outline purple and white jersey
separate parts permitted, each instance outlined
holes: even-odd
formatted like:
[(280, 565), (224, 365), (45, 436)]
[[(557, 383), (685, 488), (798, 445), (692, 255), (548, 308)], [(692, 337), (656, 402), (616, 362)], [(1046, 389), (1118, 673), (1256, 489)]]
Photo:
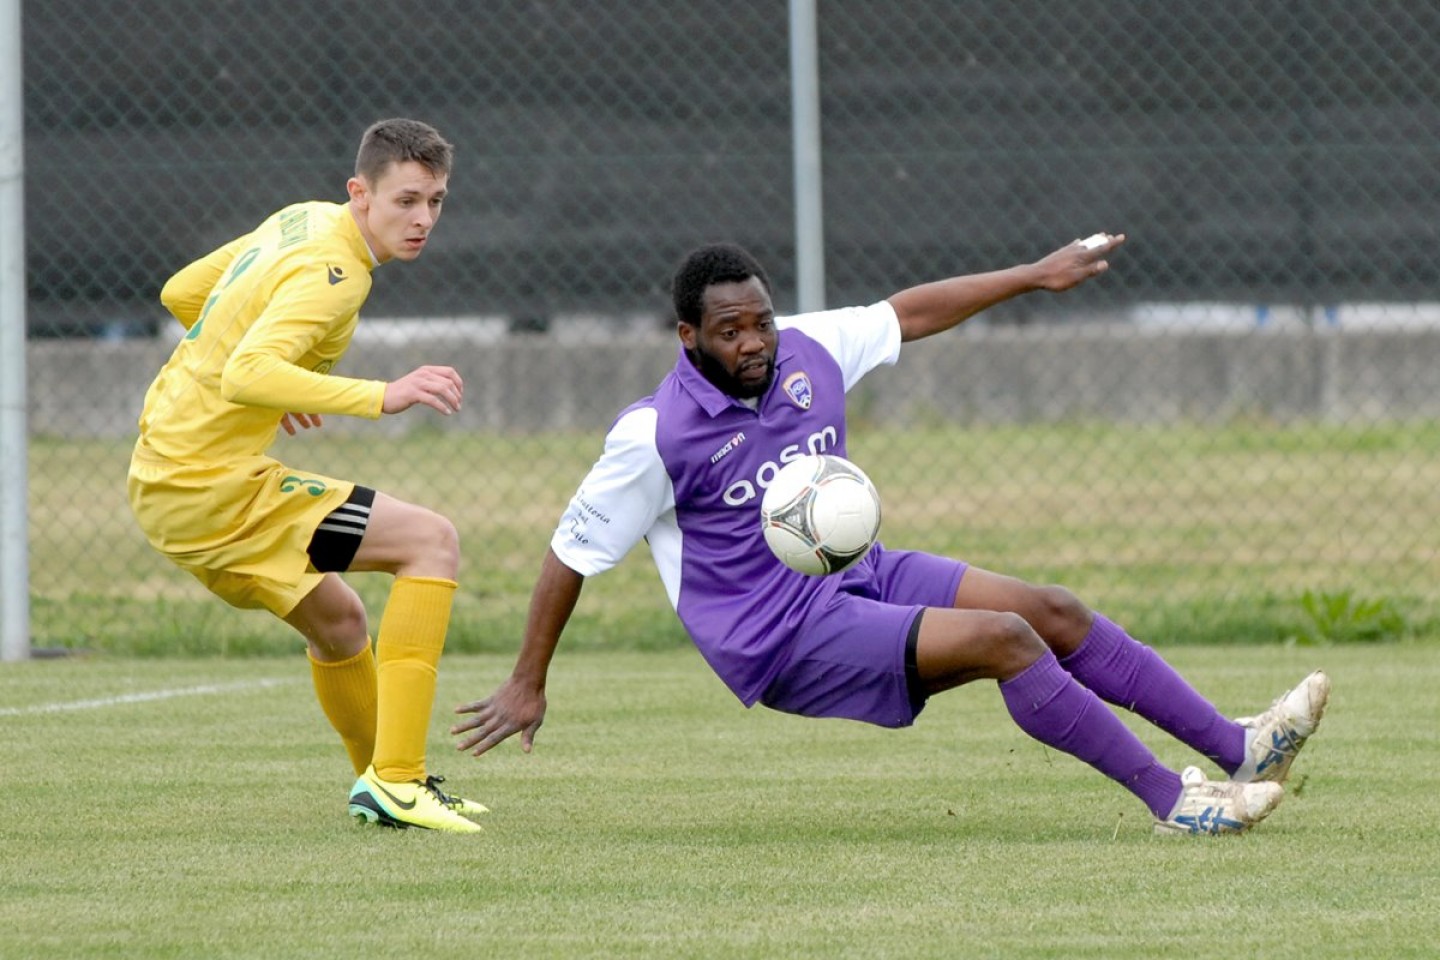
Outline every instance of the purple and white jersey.
[[(550, 545), (565, 564), (588, 578), (613, 567), (643, 538), (647, 540), (668, 595), (688, 633), (714, 671), (747, 706), (756, 701), (786, 661), (791, 639), (813, 606), (828, 599), (841, 584), (841, 577), (811, 578), (785, 568), (768, 549), (760, 530), (759, 509), (762, 493), (782, 464), (805, 454), (825, 452), (846, 456), (845, 393), (873, 368), (897, 361), (901, 343), (899, 324), (890, 303), (776, 318), (780, 332), (773, 383), (755, 410), (711, 385), (683, 353), (653, 394), (622, 411), (606, 437), (604, 451), (571, 500)], [(844, 578), (862, 575), (865, 560)]]

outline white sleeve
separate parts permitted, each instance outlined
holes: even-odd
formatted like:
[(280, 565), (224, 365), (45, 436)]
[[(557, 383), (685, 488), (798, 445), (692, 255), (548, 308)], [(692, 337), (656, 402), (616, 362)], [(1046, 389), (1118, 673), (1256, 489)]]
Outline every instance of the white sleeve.
[(865, 307), (851, 307), (778, 318), (776, 323), (781, 329), (796, 328), (819, 342), (836, 360), (843, 372), (847, 392), (867, 373), (882, 364), (894, 364), (898, 359), (901, 346), (901, 333), (897, 315), (887, 299)]
[(656, 446), (656, 410), (642, 406), (622, 416), (607, 434), (604, 450), (571, 499), (552, 538), (551, 547), (565, 565), (586, 577), (602, 573), (619, 563), (629, 551), (643, 539), (661, 514), (674, 508), (674, 489)]

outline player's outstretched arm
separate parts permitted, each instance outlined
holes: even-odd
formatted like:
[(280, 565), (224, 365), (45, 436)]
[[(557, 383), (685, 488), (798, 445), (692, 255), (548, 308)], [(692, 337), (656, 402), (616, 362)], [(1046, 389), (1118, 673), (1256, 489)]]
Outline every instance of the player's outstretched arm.
[(1126, 241), (1123, 234), (1097, 234), (1090, 238), (1071, 242), (1033, 263), (1018, 265), (1002, 270), (960, 276), (915, 286), (892, 295), (889, 300), (899, 318), (902, 340), (912, 341), (950, 329), (987, 308), (1021, 294), (1037, 290), (1062, 291), (1070, 289), (1105, 272), (1109, 266), (1106, 256)]
[(459, 411), (463, 398), (463, 381), (457, 371), (449, 366), (423, 366), (392, 382), (386, 384), (382, 404), (382, 414), (392, 414), (402, 412), (417, 404), (424, 404), (446, 415)]
[(585, 577), (564, 564), (550, 549), (546, 554), (540, 575), (533, 590), (524, 641), (512, 674), (487, 698), (458, 706), (454, 712), (470, 716), (452, 726), (451, 733), (459, 737), (456, 749), (479, 756), (517, 732), (522, 735), (521, 746), (526, 753), (531, 752), (535, 735), (543, 721), (547, 705), (545, 690), (548, 669), (561, 636), (581, 593)]

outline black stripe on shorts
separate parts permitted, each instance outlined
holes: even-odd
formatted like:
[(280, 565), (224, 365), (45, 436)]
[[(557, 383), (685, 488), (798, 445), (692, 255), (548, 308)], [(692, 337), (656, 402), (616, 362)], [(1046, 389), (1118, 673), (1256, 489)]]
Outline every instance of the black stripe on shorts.
[(927, 610), (923, 609), (916, 614), (911, 623), (906, 642), (905, 661), (905, 672), (910, 703), (916, 714), (922, 709), (928, 698), (919, 674), (918, 663), (918, 637), (922, 620)]
[(342, 572), (348, 569), (354, 558), (368, 526), (375, 493), (373, 489), (356, 484), (348, 500), (326, 516), (313, 535), (307, 551), (312, 565), (318, 572)]

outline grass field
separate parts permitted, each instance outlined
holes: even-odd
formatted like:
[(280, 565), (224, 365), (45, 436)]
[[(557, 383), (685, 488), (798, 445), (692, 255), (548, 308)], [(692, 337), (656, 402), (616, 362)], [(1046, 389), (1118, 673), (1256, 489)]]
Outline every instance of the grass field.
[[(850, 453), (875, 479), (884, 500), (883, 538), (887, 544), (937, 551), (1031, 579), (1061, 582), (1153, 643), (1272, 642), (1313, 635), (1369, 638), (1440, 637), (1440, 423), (1137, 425), (1076, 424), (884, 430), (866, 426), (853, 424)], [(287, 629), (260, 614), (235, 615), (149, 549), (136, 529), (123, 499), (128, 443), (36, 439), (31, 448), (32, 619), (36, 646), (150, 655), (284, 653), (296, 647)], [(311, 471), (352, 478), (446, 511), (461, 529), (464, 563), (449, 647), (457, 652), (507, 652), (515, 647), (542, 552), (562, 508), (601, 446), (598, 434), (525, 436), (419, 433), (397, 437), (375, 430), (281, 439), (276, 454)], [(585, 592), (570, 643), (601, 649), (674, 649), (684, 643), (643, 547)], [(377, 614), (389, 581), (374, 575), (351, 578)], [(1305, 606), (1306, 593), (1345, 603), (1338, 614), (1317, 619)]]
[[(0, 669), (0, 958), (345, 958), (372, 956), (909, 958), (1434, 957), (1440, 937), (1440, 773), (1436, 697), (1440, 666), (1433, 646), (1402, 643), (1360, 647), (1179, 647), (1164, 652), (1227, 713), (1252, 713), (1316, 665), (1331, 672), (1336, 687), (1324, 726), (1299, 760), (1286, 803), (1249, 836), (1200, 840), (1152, 837), (1143, 806), (1085, 766), (1027, 740), (1008, 720), (992, 683), (937, 697), (913, 730), (897, 732), (741, 709), (691, 652), (562, 652), (552, 676), (550, 717), (531, 756), (510, 743), (478, 762), (456, 754), (443, 732), (452, 705), (488, 692), (509, 669), (509, 656), (447, 656), (432, 731), (431, 764), (456, 790), (491, 804), (486, 833), (468, 837), (359, 828), (343, 814), (350, 771), (310, 695), (303, 659), (139, 659), (96, 656), (13, 664)], [(1140, 724), (1136, 727), (1167, 764), (1195, 761), (1176, 743)]]

